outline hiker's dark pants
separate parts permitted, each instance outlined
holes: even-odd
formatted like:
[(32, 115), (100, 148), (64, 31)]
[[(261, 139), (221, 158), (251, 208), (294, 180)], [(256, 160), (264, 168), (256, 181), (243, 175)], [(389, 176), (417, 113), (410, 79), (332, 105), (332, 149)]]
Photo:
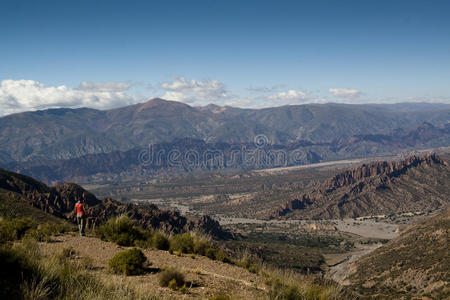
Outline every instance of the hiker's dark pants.
[(80, 235), (84, 235), (85, 233), (85, 216), (83, 215), (77, 215), (77, 222), (79, 230)]

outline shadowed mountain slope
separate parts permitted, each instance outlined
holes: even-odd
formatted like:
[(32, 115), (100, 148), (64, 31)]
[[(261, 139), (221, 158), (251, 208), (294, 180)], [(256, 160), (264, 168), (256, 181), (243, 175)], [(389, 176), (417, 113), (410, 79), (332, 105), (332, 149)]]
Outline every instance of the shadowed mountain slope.
[(145, 228), (161, 230), (168, 232), (178, 233), (191, 230), (198, 231), (217, 237), (227, 237), (226, 233), (222, 231), (218, 222), (207, 216), (198, 217), (190, 216), (186, 217), (181, 215), (175, 211), (167, 211), (161, 210), (153, 205), (148, 205), (124, 204), (111, 198), (99, 199), (78, 185), (71, 183), (66, 183), (58, 185), (54, 187), (49, 187), (44, 184), (29, 177), (19, 174), (0, 169), (0, 203), (2, 206), (9, 205), (13, 202), (20, 203), (22, 207), (34, 207), (57, 217), (75, 221), (74, 206), (78, 200), (82, 200), (86, 203), (88, 220), (89, 225), (99, 224), (114, 216), (126, 215)]

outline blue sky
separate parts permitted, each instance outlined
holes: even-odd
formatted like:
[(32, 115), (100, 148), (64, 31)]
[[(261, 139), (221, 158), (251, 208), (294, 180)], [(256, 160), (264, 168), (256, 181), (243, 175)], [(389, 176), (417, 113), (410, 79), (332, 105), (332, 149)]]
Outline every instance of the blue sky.
[(212, 103), (254, 107), (315, 102), (345, 102), (352, 103), (413, 101), (450, 102), (450, 1), (444, 1), (171, 1), (2, 1), (0, 5), (0, 81), (0, 114), (57, 106), (108, 108), (141, 101), (156, 96), (168, 97), (195, 105)]

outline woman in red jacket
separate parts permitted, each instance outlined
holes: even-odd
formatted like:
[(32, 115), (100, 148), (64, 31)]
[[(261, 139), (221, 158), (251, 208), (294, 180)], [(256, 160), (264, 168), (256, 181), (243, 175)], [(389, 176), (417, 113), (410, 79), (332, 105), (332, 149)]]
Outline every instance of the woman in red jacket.
[(83, 202), (79, 200), (75, 205), (76, 214), (77, 222), (80, 234), (80, 236), (84, 236), (85, 234), (85, 217), (86, 213), (84, 203), (81, 203)]

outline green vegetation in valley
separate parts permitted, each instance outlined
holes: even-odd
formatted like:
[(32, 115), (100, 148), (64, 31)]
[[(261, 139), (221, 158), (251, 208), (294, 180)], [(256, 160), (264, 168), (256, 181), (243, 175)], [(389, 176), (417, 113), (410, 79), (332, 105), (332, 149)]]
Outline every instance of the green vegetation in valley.
[(348, 251), (351, 244), (350, 237), (334, 232), (311, 232), (299, 229), (299, 224), (234, 224), (226, 227), (229, 231), (239, 232), (235, 239), (226, 241), (227, 248), (235, 250), (234, 256), (241, 252), (247, 252), (253, 261), (285, 269), (292, 269), (302, 273), (314, 272), (323, 273), (325, 264), (324, 254), (330, 254), (343, 253)]

